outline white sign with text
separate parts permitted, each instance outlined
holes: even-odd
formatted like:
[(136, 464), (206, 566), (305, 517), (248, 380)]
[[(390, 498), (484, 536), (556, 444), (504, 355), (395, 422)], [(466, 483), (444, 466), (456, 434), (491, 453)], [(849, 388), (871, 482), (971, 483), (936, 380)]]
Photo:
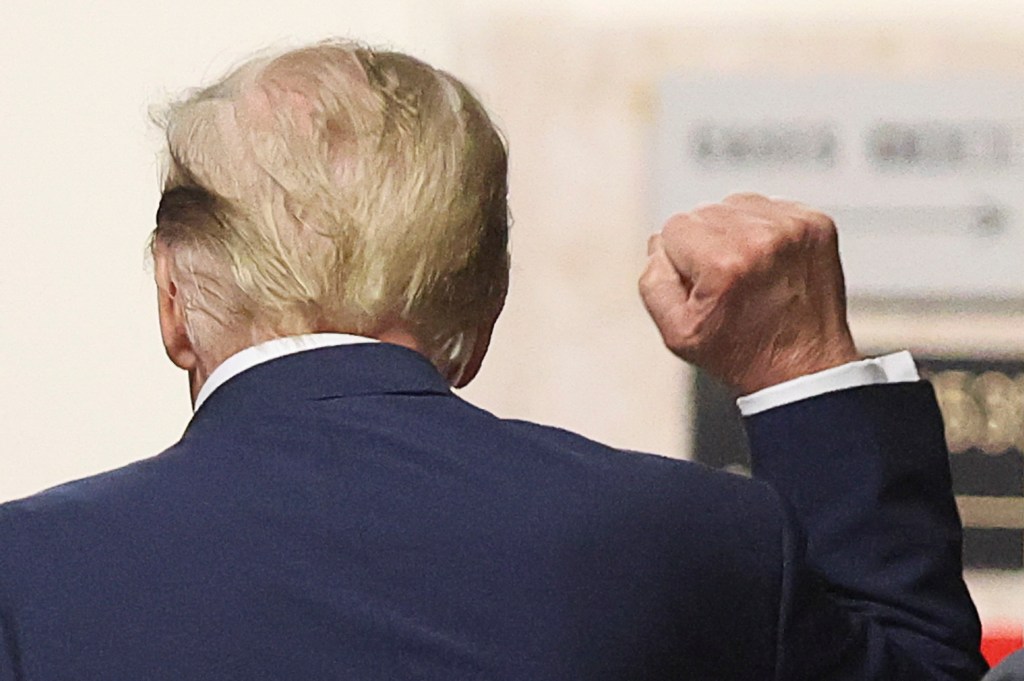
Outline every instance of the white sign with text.
[(838, 76), (811, 80), (678, 78), (663, 85), (654, 144), (655, 198), (658, 218), (741, 190), (793, 198), (825, 210), (836, 220), (850, 297), (868, 299), (991, 300), (1024, 306), (1024, 80), (903, 81)]

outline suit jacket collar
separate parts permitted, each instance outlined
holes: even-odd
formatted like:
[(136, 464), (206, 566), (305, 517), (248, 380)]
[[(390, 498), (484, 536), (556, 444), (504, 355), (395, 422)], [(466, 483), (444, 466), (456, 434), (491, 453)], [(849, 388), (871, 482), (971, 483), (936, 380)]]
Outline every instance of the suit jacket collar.
[(201, 422), (228, 418), (247, 411), (286, 410), (288, 404), (303, 401), (370, 395), (401, 394), (449, 394), (451, 388), (434, 366), (422, 354), (388, 342), (320, 348), (291, 354), (259, 364), (236, 375), (219, 387), (197, 410), (188, 429)]
[(378, 343), (376, 339), (349, 334), (330, 332), (287, 336), (271, 339), (246, 348), (225, 359), (207, 378), (197, 394), (193, 411), (196, 411), (207, 398), (221, 385), (234, 376), (261, 363), (298, 352), (326, 347), (364, 343)]

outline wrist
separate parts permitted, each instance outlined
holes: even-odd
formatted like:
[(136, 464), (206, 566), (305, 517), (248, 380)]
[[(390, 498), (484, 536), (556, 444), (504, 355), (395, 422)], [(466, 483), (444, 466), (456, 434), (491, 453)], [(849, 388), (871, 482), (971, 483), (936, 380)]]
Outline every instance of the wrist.
[(751, 416), (771, 409), (832, 392), (876, 384), (915, 382), (920, 380), (914, 360), (908, 351), (902, 351), (875, 358), (855, 361), (768, 387), (755, 393), (742, 396), (736, 400), (742, 416)]
[(819, 343), (809, 348), (791, 348), (767, 357), (762, 365), (753, 367), (753, 370), (745, 372), (742, 378), (734, 386), (738, 394), (747, 395), (806, 376), (812, 375), (864, 359), (863, 355), (858, 352), (851, 337), (828, 344)]

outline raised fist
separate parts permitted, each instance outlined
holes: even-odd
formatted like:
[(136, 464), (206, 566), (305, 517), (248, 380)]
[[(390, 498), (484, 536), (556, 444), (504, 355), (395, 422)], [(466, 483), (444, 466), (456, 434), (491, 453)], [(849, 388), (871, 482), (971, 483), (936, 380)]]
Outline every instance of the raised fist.
[(673, 217), (649, 243), (649, 261), (640, 280), (640, 294), (667, 347), (683, 359), (700, 367), (744, 395), (787, 380), (859, 359), (847, 322), (845, 294), (835, 226), (829, 217), (802, 204), (751, 194), (739, 194)]

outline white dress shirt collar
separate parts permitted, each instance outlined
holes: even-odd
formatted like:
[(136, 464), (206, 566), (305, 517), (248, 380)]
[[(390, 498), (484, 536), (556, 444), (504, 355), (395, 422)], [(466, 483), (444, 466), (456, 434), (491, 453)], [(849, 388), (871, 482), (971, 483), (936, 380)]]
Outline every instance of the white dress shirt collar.
[(231, 356), (218, 366), (210, 375), (199, 391), (192, 410), (197, 411), (214, 391), (234, 376), (265, 362), (292, 354), (308, 350), (336, 346), (380, 342), (375, 339), (351, 334), (329, 333), (316, 333), (274, 339), (246, 348)]

